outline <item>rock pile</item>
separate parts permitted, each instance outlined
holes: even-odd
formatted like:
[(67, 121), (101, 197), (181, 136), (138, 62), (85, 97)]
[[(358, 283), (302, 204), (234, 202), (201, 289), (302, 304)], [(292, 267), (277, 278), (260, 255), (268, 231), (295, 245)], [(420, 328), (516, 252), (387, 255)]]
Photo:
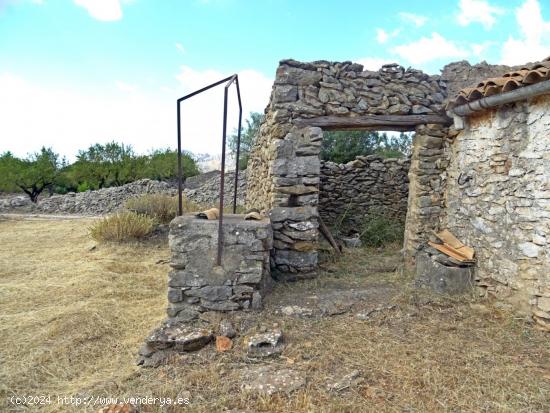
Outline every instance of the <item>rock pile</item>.
[[(142, 179), (122, 186), (78, 193), (71, 193), (41, 198), (37, 204), (31, 203), (27, 196), (19, 195), (0, 199), (0, 212), (30, 212), (35, 213), (58, 214), (100, 215), (113, 212), (122, 208), (128, 199), (145, 194), (166, 194), (172, 196), (177, 195), (177, 184), (173, 182), (163, 182), (146, 179)], [(189, 178), (184, 187), (184, 193), (188, 200), (194, 203), (202, 205), (216, 205), (219, 201), (219, 195), (220, 175), (218, 170), (195, 177)], [(233, 204), (234, 172), (228, 172), (225, 176), (225, 193), (224, 202), (229, 206)], [(239, 179), (237, 205), (243, 205), (246, 187), (246, 171), (240, 171)]]

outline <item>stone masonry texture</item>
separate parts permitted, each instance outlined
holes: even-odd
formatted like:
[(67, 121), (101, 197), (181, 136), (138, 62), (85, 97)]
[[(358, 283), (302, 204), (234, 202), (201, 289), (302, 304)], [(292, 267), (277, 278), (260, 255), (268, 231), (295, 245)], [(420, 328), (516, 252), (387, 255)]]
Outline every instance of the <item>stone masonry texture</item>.
[(272, 232), (269, 220), (247, 221), (240, 215), (225, 214), (223, 226), (223, 252), (221, 266), (216, 266), (218, 231), (218, 221), (200, 219), (190, 214), (177, 217), (170, 223), (169, 244), (171, 251), (171, 264), (172, 270), (169, 275), (169, 287), (168, 296), (169, 306), (167, 310), (169, 318), (192, 319), (200, 312), (209, 310), (228, 311), (243, 309), (258, 308), (261, 304), (262, 295), (270, 287), (270, 251), (272, 247)]
[(550, 328), (550, 141), (547, 136), (550, 123), (550, 98), (546, 96), (505, 106), (469, 117), (466, 128), (455, 137), (451, 146), (450, 163), (447, 173), (446, 212), (443, 223), (464, 242), (472, 246), (476, 250), (477, 259), (475, 282), (483, 295), (493, 295), (506, 299), (527, 313), (531, 312), (539, 324)]

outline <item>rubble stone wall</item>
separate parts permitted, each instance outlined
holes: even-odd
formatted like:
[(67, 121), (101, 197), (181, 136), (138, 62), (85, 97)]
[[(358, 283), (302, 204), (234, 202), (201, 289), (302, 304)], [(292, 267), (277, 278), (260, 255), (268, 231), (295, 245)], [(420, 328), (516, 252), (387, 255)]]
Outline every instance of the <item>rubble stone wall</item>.
[(410, 165), (410, 159), (385, 159), (376, 155), (360, 156), (344, 165), (328, 161), (321, 161), (321, 167), (319, 201), (319, 213), (325, 223), (330, 226), (334, 226), (342, 219), (356, 228), (362, 224), (368, 212), (377, 213), (382, 213), (404, 223), (407, 211), (408, 187), (408, 173)]
[(447, 171), (448, 177), (446, 196), (447, 211), (444, 224), (461, 240), (475, 249), (477, 258), (475, 282), (483, 295), (495, 295), (505, 298), (519, 308), (531, 313), (539, 324), (550, 327), (550, 142), (548, 128), (550, 124), (550, 96), (506, 106), (469, 117), (466, 128), (457, 135), (451, 147), (450, 165)]
[(408, 262), (412, 261), (419, 246), (429, 238), (433, 232), (440, 229), (445, 213), (446, 170), (448, 166), (448, 141), (449, 129), (441, 125), (421, 125), (416, 128), (412, 146), (411, 163), (409, 171), (409, 189), (404, 241), (404, 248), (405, 256)]

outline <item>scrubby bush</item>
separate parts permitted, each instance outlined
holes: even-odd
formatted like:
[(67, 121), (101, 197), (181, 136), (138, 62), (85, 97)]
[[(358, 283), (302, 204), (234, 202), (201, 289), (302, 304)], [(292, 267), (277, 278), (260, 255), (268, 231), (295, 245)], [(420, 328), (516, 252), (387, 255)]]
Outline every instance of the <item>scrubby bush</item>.
[[(153, 219), (158, 223), (168, 223), (177, 215), (178, 207), (178, 198), (162, 194), (145, 194), (143, 195), (129, 199), (125, 205), (126, 209), (139, 214), (145, 215)], [(200, 210), (201, 206), (190, 201), (183, 195), (183, 212), (194, 212)]]
[(129, 211), (124, 211), (101, 219), (95, 222), (90, 228), (90, 234), (93, 239), (99, 242), (108, 241), (122, 242), (127, 241), (140, 239), (151, 233), (154, 227), (154, 220), (148, 216)]
[(361, 227), (360, 238), (365, 246), (378, 247), (394, 243), (402, 242), (404, 234), (404, 224), (400, 221), (387, 215), (382, 212), (377, 211), (368, 213)]
[(159, 223), (168, 223), (176, 216), (178, 205), (177, 197), (173, 197), (168, 195), (158, 194), (146, 194), (130, 199), (126, 202), (125, 207), (129, 210), (139, 214), (145, 215), (153, 219)]

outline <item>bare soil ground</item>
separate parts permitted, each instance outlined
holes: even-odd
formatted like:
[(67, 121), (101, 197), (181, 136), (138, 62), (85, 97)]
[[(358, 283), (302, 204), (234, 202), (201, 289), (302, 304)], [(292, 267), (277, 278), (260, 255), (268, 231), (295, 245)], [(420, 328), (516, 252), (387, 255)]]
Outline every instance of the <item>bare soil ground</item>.
[[(527, 321), (472, 297), (443, 297), (412, 289), (410, 277), (395, 266), (399, 262), (396, 248), (379, 251), (364, 249), (349, 252), (338, 262), (327, 263), (316, 280), (276, 285), (260, 313), (228, 314), (239, 332), (232, 350), (217, 354), (212, 344), (198, 352), (178, 357), (153, 370), (136, 367), (137, 352), (145, 337), (164, 317), (169, 252), (165, 240), (159, 238), (136, 245), (95, 245), (86, 233), (92, 219), (63, 220), (13, 218), (0, 220), (0, 412), (96, 412), (101, 406), (58, 405), (58, 396), (101, 397), (123, 398), (131, 396), (188, 397), (191, 403), (184, 407), (153, 405), (141, 406), (141, 412), (219, 412), (223, 411), (298, 412), (550, 412), (550, 350), (548, 334), (536, 330)], [(290, 394), (259, 395), (241, 388), (246, 379), (241, 372), (259, 365), (296, 372), (305, 378), (305, 385)], [(246, 357), (243, 341), (249, 333), (276, 326), (284, 332), (285, 348), (281, 356), (256, 362)], [(50, 405), (14, 406), (9, 400), (12, 396), (51, 395)], [(336, 390), (328, 387), (354, 371), (356, 380)]]

